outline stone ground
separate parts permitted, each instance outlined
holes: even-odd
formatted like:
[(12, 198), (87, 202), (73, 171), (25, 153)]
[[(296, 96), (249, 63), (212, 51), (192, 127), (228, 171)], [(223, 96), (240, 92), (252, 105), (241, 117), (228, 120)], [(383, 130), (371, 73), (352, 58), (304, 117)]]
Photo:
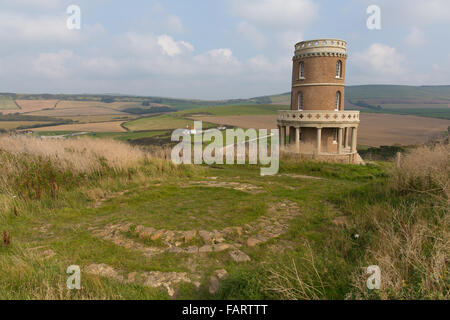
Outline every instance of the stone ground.
[[(134, 283), (152, 287), (164, 288), (171, 297), (176, 293), (175, 286), (180, 283), (191, 283), (198, 287), (205, 272), (205, 264), (214, 271), (209, 277), (209, 291), (212, 295), (218, 291), (220, 282), (228, 274), (220, 260), (208, 258), (208, 254), (222, 252), (228, 255), (236, 263), (249, 263), (251, 259), (246, 251), (251, 248), (265, 243), (287, 232), (290, 220), (301, 214), (299, 207), (294, 201), (284, 200), (280, 202), (269, 203), (267, 213), (252, 222), (241, 226), (232, 226), (219, 230), (174, 230), (156, 229), (150, 226), (137, 225), (125, 220), (118, 222), (105, 224), (101, 219), (97, 219), (94, 225), (89, 226), (89, 231), (93, 236), (138, 253), (149, 259), (153, 259), (163, 254), (176, 255), (184, 257), (183, 263), (190, 272), (128, 272), (124, 270), (118, 270), (103, 263), (95, 263), (85, 266), (85, 272), (96, 275), (113, 279), (125, 283)], [(229, 188), (250, 193), (261, 193), (265, 192), (263, 188), (248, 183), (216, 181), (216, 177), (211, 177), (211, 181), (194, 181), (187, 184), (180, 184), (180, 188), (195, 185), (222, 188)], [(116, 193), (96, 202), (95, 207), (101, 206), (104, 201), (124, 194), (125, 192)]]

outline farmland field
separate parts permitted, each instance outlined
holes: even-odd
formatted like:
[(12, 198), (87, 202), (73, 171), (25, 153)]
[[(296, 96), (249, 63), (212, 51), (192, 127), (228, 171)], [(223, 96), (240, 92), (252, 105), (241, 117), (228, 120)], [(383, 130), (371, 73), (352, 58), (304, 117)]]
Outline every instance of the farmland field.
[(18, 108), (14, 101), (14, 100), (9, 97), (4, 96), (0, 95), (0, 112), (3, 112), (3, 110), (16, 110), (16, 112), (18, 112)]
[(79, 131), (79, 132), (83, 131), (90, 132), (127, 132), (121, 125), (124, 121), (114, 121), (110, 122), (91, 123), (75, 124), (70, 124), (46, 127), (42, 127), (32, 130), (37, 132), (42, 131), (62, 131), (75, 132)]
[(83, 116), (106, 115), (127, 115), (127, 114), (116, 110), (103, 107), (84, 107), (82, 108), (69, 108), (61, 109), (45, 110), (34, 112), (33, 111), (32, 115), (41, 116), (64, 117), (75, 116)]
[(58, 102), (58, 100), (16, 100), (16, 103), (20, 106), (21, 110), (20, 112), (31, 112), (44, 109), (55, 108)]
[(86, 108), (101, 107), (111, 109), (116, 109), (141, 106), (141, 103), (137, 102), (118, 102), (106, 103), (98, 101), (75, 101), (65, 100), (58, 103), (57, 108), (59, 109), (63, 109), (70, 108), (68, 109), (81, 108)]
[[(361, 122), (358, 133), (358, 142), (362, 145), (374, 146), (400, 144), (401, 145), (407, 145), (427, 142), (431, 138), (444, 132), (450, 124), (450, 120), (428, 118), (412, 116), (404, 116), (400, 115), (361, 113)], [(192, 119), (199, 120), (208, 122), (245, 128), (253, 128), (257, 129), (262, 128), (276, 128), (277, 124), (277, 115), (255, 115), (251, 116), (196, 116)]]
[(11, 129), (15, 129), (19, 127), (26, 126), (30, 126), (42, 124), (46, 124), (46, 123), (50, 124), (52, 122), (33, 121), (0, 121), (0, 129), (11, 130)]
[(162, 115), (158, 116), (146, 118), (143, 118), (128, 122), (123, 125), (132, 131), (155, 130), (173, 129), (184, 128), (187, 126), (193, 126), (193, 121), (179, 117), (175, 117), (170, 115)]

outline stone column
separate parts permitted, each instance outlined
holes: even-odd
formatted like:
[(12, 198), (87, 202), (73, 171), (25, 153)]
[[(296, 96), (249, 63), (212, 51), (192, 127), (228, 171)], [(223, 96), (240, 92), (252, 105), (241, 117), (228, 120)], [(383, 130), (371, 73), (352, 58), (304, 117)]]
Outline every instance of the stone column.
[(338, 128), (338, 138), (337, 145), (338, 143), (337, 153), (340, 154), (342, 153), (342, 140), (343, 132), (343, 128)]
[(353, 127), (352, 130), (352, 143), (351, 148), (352, 146), (351, 152), (354, 153), (356, 152), (357, 142), (357, 127)]
[(299, 154), (300, 152), (300, 129), (301, 131), (300, 127), (296, 127), (295, 129), (296, 129), (295, 139), (296, 145), (296, 149)]
[(346, 148), (350, 147), (349, 146), (349, 127), (346, 127), (345, 130), (344, 146)]
[(280, 146), (284, 146), (286, 141), (286, 128), (283, 124), (283, 126), (281, 126), (281, 135), (280, 133), (281, 139), (280, 137), (281, 141)]
[(317, 151), (316, 149), (317, 154), (320, 154), (321, 150), (321, 134), (322, 128), (317, 128)]
[(285, 141), (287, 140), (286, 144), (289, 145), (291, 142), (290, 127), (288, 124), (286, 127), (286, 137)]
[(281, 135), (281, 127), (282, 126), (278, 125), (277, 126), (279, 133), (279, 144), (281, 147), (281, 140), (282, 142), (281, 138), (282, 140)]

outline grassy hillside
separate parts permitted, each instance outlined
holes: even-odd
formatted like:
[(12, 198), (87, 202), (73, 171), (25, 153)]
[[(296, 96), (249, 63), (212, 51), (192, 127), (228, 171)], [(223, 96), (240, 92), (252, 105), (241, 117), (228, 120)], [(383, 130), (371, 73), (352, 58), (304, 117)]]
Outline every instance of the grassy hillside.
[[(448, 215), (448, 146), (424, 147), (404, 156), (398, 169), (391, 163), (379, 162), (364, 166), (315, 163), (283, 157), (279, 175), (260, 177), (258, 166), (176, 166), (164, 159), (170, 150), (154, 150), (151, 154), (117, 141), (83, 138), (68, 140), (44, 140), (21, 137), (16, 139), (0, 136), (0, 174), (0, 299), (331, 299), (359, 298), (368, 299), (449, 299), (448, 263), (450, 231)], [(382, 290), (367, 292), (365, 268), (375, 263), (382, 269)], [(82, 271), (82, 289), (69, 291), (66, 287), (68, 265), (79, 265)]]

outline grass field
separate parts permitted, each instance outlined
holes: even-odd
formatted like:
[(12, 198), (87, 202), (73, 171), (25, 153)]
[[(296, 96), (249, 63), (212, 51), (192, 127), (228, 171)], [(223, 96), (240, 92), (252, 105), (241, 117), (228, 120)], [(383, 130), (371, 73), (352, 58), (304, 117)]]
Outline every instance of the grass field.
[(143, 118), (128, 122), (124, 123), (125, 127), (132, 131), (158, 130), (171, 129), (186, 128), (186, 126), (192, 126), (194, 121), (187, 119), (170, 115), (161, 115), (159, 116), (150, 117), (146, 118)]
[(14, 101), (14, 100), (9, 97), (4, 96), (0, 95), (0, 112), (4, 112), (1, 110), (18, 110), (18, 108)]
[(30, 126), (44, 124), (49, 124), (52, 122), (34, 121), (0, 121), (0, 129), (2, 129), (9, 130), (19, 128), (17, 127)]
[[(114, 141), (83, 138), (70, 140), (32, 140), (25, 138), (12, 144), (12, 138), (0, 137), (1, 163), (0, 231), (4, 234), (0, 246), (0, 299), (416, 299), (449, 299), (448, 258), (449, 235), (448, 204), (448, 176), (440, 174), (448, 171), (448, 147), (424, 148), (404, 157), (401, 169), (395, 169), (391, 163), (378, 162), (363, 166), (305, 162), (282, 158), (279, 175), (261, 177), (258, 166), (176, 166), (171, 163), (145, 154), (138, 149)], [(383, 288), (375, 292), (367, 292), (365, 268), (374, 263), (382, 268)], [(79, 265), (82, 271), (82, 289), (70, 291), (66, 287), (68, 265)], [(430, 195), (424, 193), (433, 182), (441, 186)]]

